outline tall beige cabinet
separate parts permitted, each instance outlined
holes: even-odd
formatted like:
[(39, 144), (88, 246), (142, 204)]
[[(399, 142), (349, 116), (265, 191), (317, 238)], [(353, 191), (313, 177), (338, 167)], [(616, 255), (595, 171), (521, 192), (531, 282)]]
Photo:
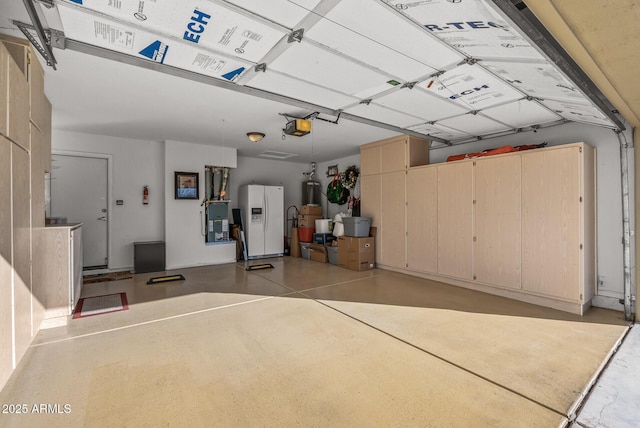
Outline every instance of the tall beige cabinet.
[(44, 94), (44, 72), (34, 51), (27, 41), (2, 35), (0, 39), (0, 389), (28, 348), (44, 317), (45, 302), (41, 268), (45, 257), (38, 242), (39, 233), (44, 229), (44, 186), (45, 172), (50, 165), (51, 107)]
[(444, 164), (436, 166), (438, 176), (437, 187), (438, 219), (437, 223), (438, 231), (438, 273), (462, 279), (472, 279), (473, 271), (472, 248), (473, 219), (472, 215), (473, 205), (473, 164), (468, 162)]
[(407, 171), (406, 188), (406, 222), (407, 227), (406, 242), (406, 267), (414, 271), (432, 273), (437, 273), (438, 269), (438, 178), (437, 169), (429, 166), (413, 167)]
[[(596, 264), (595, 193), (595, 149), (583, 143), (578, 143), (461, 161), (418, 166), (407, 164), (404, 181), (393, 177), (395, 173), (376, 170), (381, 162), (369, 151), (381, 143), (362, 146), (361, 170), (379, 172), (364, 175), (361, 182), (363, 215), (373, 217), (373, 223), (382, 233), (375, 244), (379, 247), (378, 266), (576, 313), (584, 313), (595, 293)], [(394, 214), (385, 216), (385, 210)]]
[(474, 162), (474, 216), (474, 236), (473, 247), (474, 273), (473, 280), (506, 288), (521, 289), (521, 267), (522, 225), (521, 204), (522, 200), (521, 179), (521, 155), (489, 157)]
[(383, 266), (401, 268), (406, 266), (406, 246), (405, 242), (406, 226), (405, 208), (407, 203), (405, 190), (407, 170), (411, 167), (428, 164), (429, 154), (429, 141), (409, 136), (400, 136), (361, 146), (361, 216), (372, 218), (372, 226), (377, 227), (376, 263)]
[[(570, 300), (587, 301), (594, 297), (596, 277), (594, 266), (595, 239), (594, 182), (595, 151), (587, 145), (571, 145), (530, 154), (522, 159), (522, 191), (524, 196), (522, 205), (523, 225), (523, 246), (522, 286), (524, 290), (536, 294)], [(548, 242), (554, 242), (555, 246), (548, 246)]]
[[(12, 290), (12, 272), (13, 262), (11, 241), (12, 233), (12, 211), (10, 202), (12, 190), (11, 185), (11, 160), (12, 142), (0, 134), (0, 328), (0, 385), (4, 385), (13, 368), (12, 322), (13, 318), (11, 302)], [(0, 66), (2, 66), (2, 57), (3, 49), (0, 43)]]

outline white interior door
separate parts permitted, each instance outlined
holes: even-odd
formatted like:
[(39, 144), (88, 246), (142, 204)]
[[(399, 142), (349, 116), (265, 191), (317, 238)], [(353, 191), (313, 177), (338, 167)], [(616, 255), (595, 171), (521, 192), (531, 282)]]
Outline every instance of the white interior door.
[(50, 217), (65, 217), (69, 223), (82, 223), (83, 255), (83, 261), (84, 269), (99, 269), (108, 267), (108, 207), (107, 199), (108, 189), (108, 161), (104, 158), (98, 158), (64, 155), (52, 155)]

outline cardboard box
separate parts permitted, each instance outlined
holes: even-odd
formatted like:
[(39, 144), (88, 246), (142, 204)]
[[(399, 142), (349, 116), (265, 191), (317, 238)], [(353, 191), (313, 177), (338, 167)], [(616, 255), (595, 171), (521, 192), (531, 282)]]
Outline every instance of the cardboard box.
[(316, 229), (315, 228), (315, 220), (317, 219), (321, 219), (322, 217), (318, 215), (299, 215), (298, 218), (298, 227), (307, 227)]
[(319, 216), (320, 218), (322, 215), (322, 210), (321, 206), (304, 205), (301, 207), (301, 211), (300, 214), (305, 215)]
[(328, 263), (328, 254), (327, 250), (325, 246), (320, 244), (313, 244), (313, 242), (310, 246), (310, 257), (312, 261), (324, 263)]
[(338, 239), (338, 266), (353, 270), (360, 271), (369, 270), (375, 268), (375, 239), (372, 237), (354, 237), (340, 236)]
[(312, 242), (318, 244), (328, 244), (335, 240), (336, 238), (335, 236), (330, 233), (314, 233)]

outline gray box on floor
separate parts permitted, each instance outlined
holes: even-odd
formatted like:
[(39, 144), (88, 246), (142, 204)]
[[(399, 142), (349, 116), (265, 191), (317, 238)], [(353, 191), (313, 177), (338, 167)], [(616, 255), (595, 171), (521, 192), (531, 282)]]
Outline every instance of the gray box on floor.
[(134, 242), (134, 272), (139, 273), (156, 272), (165, 270), (165, 241), (150, 241), (148, 242)]
[(344, 235), (352, 237), (368, 237), (370, 232), (371, 218), (363, 217), (342, 217), (342, 221), (344, 226)]
[(328, 260), (330, 264), (338, 265), (338, 247), (336, 246), (327, 246), (328, 256)]

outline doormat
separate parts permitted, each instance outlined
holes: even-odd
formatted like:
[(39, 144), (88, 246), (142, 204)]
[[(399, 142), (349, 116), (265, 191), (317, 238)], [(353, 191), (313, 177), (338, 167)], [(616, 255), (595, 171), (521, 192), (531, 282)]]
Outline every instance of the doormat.
[(110, 273), (89, 275), (83, 276), (83, 284), (99, 283), (100, 282), (114, 281), (132, 278), (134, 276), (129, 272), (112, 272)]
[(158, 284), (175, 281), (181, 281), (186, 279), (183, 275), (179, 274), (180, 275), (174, 275), (150, 278), (147, 282), (148, 285), (153, 285)]
[(81, 298), (78, 302), (72, 318), (74, 319), (96, 315), (113, 312), (121, 311), (129, 309), (126, 294), (125, 292), (86, 298)]
[(275, 267), (271, 264), (259, 264), (257, 265), (253, 265), (246, 267), (246, 270), (249, 271), (259, 270), (266, 269), (270, 269)]

